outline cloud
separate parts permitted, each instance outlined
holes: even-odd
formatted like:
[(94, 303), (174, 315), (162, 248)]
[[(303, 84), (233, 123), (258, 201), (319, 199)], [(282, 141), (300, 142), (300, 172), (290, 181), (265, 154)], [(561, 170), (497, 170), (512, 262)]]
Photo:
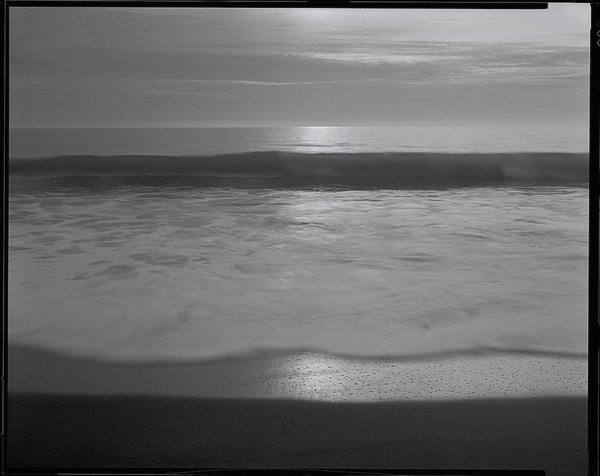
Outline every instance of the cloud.
[(276, 53), (245, 52), (241, 47), (233, 52), (187, 51), (148, 49), (133, 51), (125, 48), (73, 47), (68, 50), (32, 57), (16, 54), (11, 58), (11, 74), (13, 79), (41, 76), (48, 80), (62, 81), (68, 78), (145, 81), (196, 81), (196, 86), (212, 86), (216, 81), (261, 86), (320, 84), (352, 82), (399, 81), (426, 83), (438, 82), (519, 81), (573, 80), (586, 77), (588, 68), (588, 52), (586, 48), (574, 47), (552, 47), (529, 43), (500, 44), (465, 42), (401, 42), (342, 47), (338, 45), (316, 48), (301, 48), (298, 44), (293, 50)]
[[(169, 111), (169, 117), (176, 117), (178, 107), (190, 118), (195, 108), (223, 118), (235, 116), (243, 103), (255, 105), (254, 115), (274, 118), (293, 110), (299, 119), (314, 115), (347, 117), (363, 113), (374, 119), (378, 114), (393, 119), (427, 113), (450, 117), (454, 115), (474, 117), (476, 108), (456, 107), (453, 97), (463, 95), (459, 103), (470, 102), (469, 93), (486, 86), (476, 99), (486, 105), (497, 102), (506, 115), (517, 113), (515, 108), (501, 107), (507, 90), (520, 98), (522, 106), (537, 111), (561, 111), (539, 101), (562, 104), (555, 95), (537, 94), (537, 91), (554, 91), (558, 84), (562, 95), (580, 94), (588, 79), (588, 48), (578, 40), (579, 13), (571, 23), (561, 24), (556, 19), (569, 17), (551, 13), (513, 12), (391, 12), (303, 11), (243, 11), (144, 9), (20, 9), (11, 17), (10, 66), (11, 94), (19, 100), (13, 105), (36, 117), (36, 108), (54, 107), (54, 122), (78, 109), (78, 119), (119, 116), (137, 120), (145, 114)], [(399, 102), (411, 105), (403, 114), (394, 111)], [(508, 20), (515, 20), (518, 28), (507, 27)], [(88, 110), (76, 108), (78, 103), (87, 104)], [(526, 93), (530, 85), (541, 89)], [(103, 110), (108, 103), (117, 111)], [(452, 113), (440, 111), (444, 104)], [(538, 21), (525, 26), (533, 17)]]

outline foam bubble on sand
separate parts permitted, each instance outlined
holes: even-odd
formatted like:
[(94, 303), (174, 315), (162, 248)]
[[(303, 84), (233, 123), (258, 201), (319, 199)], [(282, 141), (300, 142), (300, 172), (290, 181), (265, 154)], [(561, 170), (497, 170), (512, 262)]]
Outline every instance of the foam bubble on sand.
[[(248, 384), (252, 386), (258, 385), (264, 389), (269, 389), (272, 397), (332, 401), (386, 401), (409, 400), (437, 400), (479, 398), (551, 396), (581, 396), (586, 394), (586, 363), (582, 359), (500, 354), (496, 355), (454, 356), (424, 360), (381, 361), (371, 360), (358, 360), (312, 353), (303, 353), (276, 359)], [(256, 393), (256, 387), (248, 393)]]
[(274, 353), (251, 357), (199, 362), (125, 363), (106, 362), (65, 356), (54, 352), (30, 349), (12, 345), (9, 349), (9, 390), (21, 392), (88, 394), (122, 394), (230, 398), (318, 400), (332, 402), (424, 401), (512, 397), (587, 396), (587, 360), (582, 357), (539, 354), (484, 352), (477, 354), (452, 354), (406, 359), (365, 359), (312, 352)]

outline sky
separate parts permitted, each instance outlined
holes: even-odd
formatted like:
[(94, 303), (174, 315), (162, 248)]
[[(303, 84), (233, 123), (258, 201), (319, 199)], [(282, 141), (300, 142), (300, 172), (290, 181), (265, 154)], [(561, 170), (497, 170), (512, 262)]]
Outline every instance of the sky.
[(9, 122), (10, 128), (275, 126), (506, 125), (582, 125), (587, 122), (589, 75), (589, 4), (550, 4), (549, 10), (366, 10), (117, 8), (11, 7), (9, 13)]

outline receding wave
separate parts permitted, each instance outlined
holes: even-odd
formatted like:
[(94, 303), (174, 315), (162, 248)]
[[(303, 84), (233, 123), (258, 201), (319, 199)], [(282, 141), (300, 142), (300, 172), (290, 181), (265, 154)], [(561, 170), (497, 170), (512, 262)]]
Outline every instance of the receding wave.
[(258, 178), (280, 182), (327, 184), (360, 183), (405, 184), (421, 185), (447, 183), (467, 185), (474, 184), (518, 182), (549, 183), (588, 183), (588, 153), (478, 153), (462, 154), (417, 152), (385, 153), (321, 153), (309, 154), (273, 151), (207, 156), (168, 156), (146, 155), (106, 156), (57, 156), (53, 157), (9, 160), (10, 176), (24, 176), (34, 178), (63, 177), (96, 178), (107, 177), (136, 178), (159, 177), (165, 179), (176, 177), (184, 177), (189, 180), (206, 178), (235, 179)]
[(338, 359), (348, 361), (379, 363), (418, 363), (447, 360), (498, 357), (528, 358), (537, 359), (543, 358), (586, 361), (588, 357), (587, 353), (538, 349), (487, 347), (476, 347), (469, 349), (458, 348), (453, 350), (437, 351), (427, 350), (421, 353), (398, 354), (382, 353), (365, 353), (361, 352), (349, 353), (342, 353), (315, 347), (278, 348), (274, 347), (249, 347), (235, 351), (217, 354), (181, 357), (165, 357), (158, 358), (149, 356), (141, 357), (117, 355), (104, 355), (62, 348), (58, 349), (52, 346), (36, 345), (21, 342), (13, 337), (9, 345), (9, 350), (13, 353), (33, 353), (41, 355), (77, 359), (106, 364), (131, 365), (189, 365), (206, 363), (246, 361), (251, 360), (271, 360), (308, 354)]

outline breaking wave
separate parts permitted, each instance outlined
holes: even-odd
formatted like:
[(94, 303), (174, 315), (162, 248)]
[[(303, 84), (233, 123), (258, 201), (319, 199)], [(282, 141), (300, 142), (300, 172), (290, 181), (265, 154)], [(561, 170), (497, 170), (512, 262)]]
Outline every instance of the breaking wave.
[(225, 179), (261, 178), (270, 180), (325, 184), (348, 183), (361, 183), (372, 180), (386, 184), (405, 184), (422, 185), (432, 183), (457, 183), (465, 185), (520, 182), (572, 184), (588, 182), (588, 153), (476, 153), (464, 154), (415, 152), (411, 153), (322, 153), (312, 154), (273, 151), (205, 156), (180, 156), (134, 155), (107, 156), (81, 155), (23, 159), (10, 159), (9, 172), (12, 177), (23, 176), (32, 178), (65, 177), (117, 177), (126, 178), (159, 177), (163, 179), (182, 177), (192, 180), (210, 177)]

